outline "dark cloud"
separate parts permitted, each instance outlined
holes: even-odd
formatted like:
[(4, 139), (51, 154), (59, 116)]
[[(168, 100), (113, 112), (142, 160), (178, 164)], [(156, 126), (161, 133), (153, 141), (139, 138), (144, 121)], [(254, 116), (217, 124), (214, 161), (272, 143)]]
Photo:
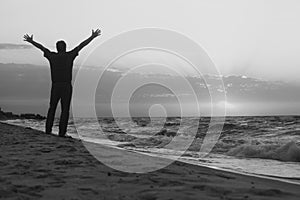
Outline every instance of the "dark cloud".
[(26, 49), (31, 49), (32, 47), (32, 45), (23, 44), (19, 44), (5, 43), (0, 43), (0, 50), (11, 50)]
[[(223, 78), (228, 102), (242, 106), (232, 114), (241, 114), (245, 115), (252, 114), (258, 115), (269, 114), (299, 114), (300, 88), (300, 84), (276, 81), (269, 81), (243, 76), (224, 76)], [(6, 64), (0, 63), (0, 106), (17, 106), (14, 102), (19, 105), (20, 110), (29, 108), (29, 102), (32, 102), (31, 109), (34, 110), (33, 105), (40, 108), (38, 113), (46, 112), (50, 90), (50, 70), (48, 66), (41, 66), (25, 64)], [(157, 104), (161, 103), (166, 104), (175, 105), (177, 101), (172, 92), (155, 84), (149, 84), (139, 88), (132, 96), (130, 101), (132, 105)], [(112, 93), (117, 82), (122, 77), (122, 73), (117, 70), (110, 70), (104, 73), (97, 88), (95, 100), (96, 105), (100, 105), (101, 113), (106, 114), (110, 112), (110, 105)], [(166, 83), (171, 88), (177, 88), (178, 93), (182, 99), (188, 101), (193, 93), (190, 93), (180, 86), (181, 77), (160, 74), (156, 74), (154, 78), (148, 75), (133, 73), (127, 75), (132, 83), (140, 83), (144, 80), (155, 80)], [(210, 100), (208, 91), (204, 84), (204, 81), (199, 77), (186, 77), (191, 86), (195, 90), (198, 100), (204, 104)], [(205, 75), (205, 79), (210, 79), (210, 89), (212, 93), (216, 93), (220, 92), (220, 88), (213, 81), (221, 78), (210, 75)], [(127, 91), (121, 91), (119, 99), (122, 103)], [(75, 80), (77, 69), (75, 67), (73, 80)], [(93, 69), (85, 68), (91, 71), (86, 73), (95, 73)], [(135, 106), (138, 112), (139, 107)]]

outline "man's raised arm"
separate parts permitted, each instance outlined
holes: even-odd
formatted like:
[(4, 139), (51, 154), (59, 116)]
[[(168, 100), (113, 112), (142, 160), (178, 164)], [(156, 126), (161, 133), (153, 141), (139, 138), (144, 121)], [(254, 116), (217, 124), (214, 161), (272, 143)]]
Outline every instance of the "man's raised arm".
[(79, 51), (84, 47), (90, 43), (93, 39), (101, 35), (101, 33), (100, 29), (96, 29), (95, 32), (93, 29), (92, 32), (91, 36), (82, 42), (76, 47), (75, 46), (74, 50), (77, 49), (75, 50)]
[(33, 45), (44, 52), (46, 51), (50, 51), (42, 45), (37, 42), (33, 40), (33, 35), (29, 36), (30, 35), (26, 34), (24, 36), (24, 41), (31, 43)]

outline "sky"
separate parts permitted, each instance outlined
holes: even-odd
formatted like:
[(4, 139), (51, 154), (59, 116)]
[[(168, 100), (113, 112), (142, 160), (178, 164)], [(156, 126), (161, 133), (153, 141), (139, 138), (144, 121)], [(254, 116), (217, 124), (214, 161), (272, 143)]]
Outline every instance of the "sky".
[(25, 0), (21, 1), (13, 0), (1, 0), (0, 25), (1, 29), (0, 36), (0, 63), (22, 63), (42, 65), (48, 64), (37, 49), (31, 48), (24, 48), (24, 46), (7, 47), (5, 43), (18, 44), (25, 44), (22, 40), (22, 36), (26, 33), (34, 35), (34, 39), (53, 50), (56, 41), (62, 39), (66, 40), (69, 48), (73, 47), (89, 36), (92, 29), (98, 28), (102, 29), (102, 35), (82, 51), (75, 64), (80, 65), (84, 61), (88, 54), (100, 44), (121, 33), (135, 29), (147, 27), (155, 27), (177, 31), (187, 36), (202, 46), (223, 75), (241, 75), (271, 81), (299, 82), (300, 66), (300, 36), (300, 11), (300, 1), (296, 0), (192, 0), (185, 1), (181, 0), (166, 0), (162, 1), (156, 0), (149, 1), (143, 0), (130, 0), (126, 1), (116, 0), (93, 0), (85, 1), (73, 0), (57, 1)]
[[(41, 42), (50, 48), (54, 48), (55, 42), (59, 39), (65, 39), (71, 48), (90, 35), (91, 28), (101, 28), (103, 32), (101, 39), (94, 43), (85, 50), (86, 54), (100, 43), (122, 32), (143, 27), (159, 27), (178, 31), (190, 37), (204, 47), (223, 74), (242, 74), (271, 79), (298, 80), (300, 58), (298, 54), (300, 47), (300, 30), (299, 26), (300, 18), (299, 8), (300, 2), (296, 0), (212, 0), (191, 0), (187, 1), (177, 0), (152, 1), (140, 0), (119, 1), (115, 0), (98, 1), (98, 0), (85, 2), (81, 1), (61, 1), (55, 0), (51, 1), (29, 0), (20, 1), (14, 0), (1, 0), (0, 24), (1, 28), (0, 43), (22, 43), (22, 35), (26, 33), (34, 34), (35, 39)], [(39, 57), (34, 54), (34, 58), (30, 58), (33, 62), (47, 63), (44, 59)], [(77, 62), (85, 57), (83, 56)]]

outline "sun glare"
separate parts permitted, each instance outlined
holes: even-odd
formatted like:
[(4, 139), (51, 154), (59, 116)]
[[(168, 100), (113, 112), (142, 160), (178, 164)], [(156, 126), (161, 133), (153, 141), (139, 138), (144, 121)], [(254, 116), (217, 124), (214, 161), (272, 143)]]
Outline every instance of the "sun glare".
[(234, 104), (227, 101), (221, 101), (217, 104), (220, 108), (221, 107), (225, 106), (226, 109), (234, 109), (235, 107), (235, 105)]

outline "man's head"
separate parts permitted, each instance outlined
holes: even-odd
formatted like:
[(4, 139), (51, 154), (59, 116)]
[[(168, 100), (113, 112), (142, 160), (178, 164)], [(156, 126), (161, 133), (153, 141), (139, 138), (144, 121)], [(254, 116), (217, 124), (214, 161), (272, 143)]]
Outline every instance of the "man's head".
[(66, 52), (66, 43), (62, 40), (58, 41), (57, 42), (56, 44), (57, 52)]

